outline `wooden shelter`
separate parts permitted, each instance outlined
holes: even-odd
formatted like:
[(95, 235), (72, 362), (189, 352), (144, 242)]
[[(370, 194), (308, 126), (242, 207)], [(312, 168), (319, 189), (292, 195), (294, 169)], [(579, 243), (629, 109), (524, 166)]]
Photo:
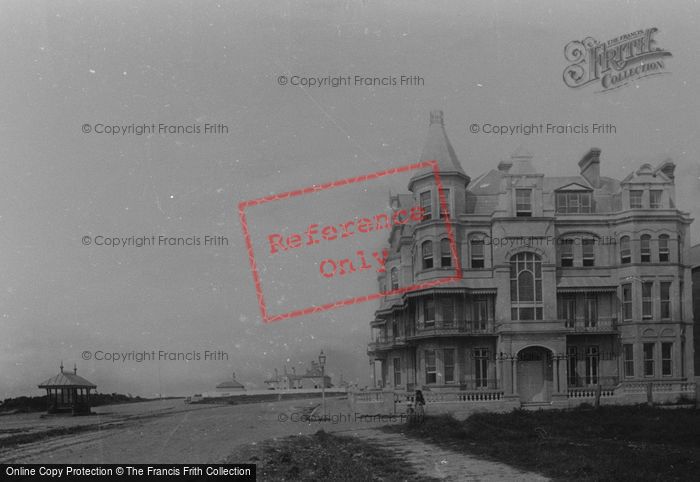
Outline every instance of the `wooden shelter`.
[(47, 407), (48, 413), (70, 413), (73, 415), (83, 415), (91, 413), (90, 392), (92, 389), (96, 389), (96, 385), (82, 377), (77, 375), (77, 368), (75, 365), (73, 373), (65, 372), (62, 362), (59, 374), (38, 385), (39, 388), (45, 388), (47, 391)]

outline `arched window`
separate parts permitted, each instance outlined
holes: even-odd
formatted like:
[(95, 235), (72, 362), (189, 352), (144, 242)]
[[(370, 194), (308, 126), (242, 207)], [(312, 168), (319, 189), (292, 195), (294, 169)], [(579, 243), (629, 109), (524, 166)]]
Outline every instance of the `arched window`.
[(630, 239), (629, 236), (623, 236), (620, 240), (620, 252), (621, 264), (627, 264), (631, 263)]
[(515, 320), (541, 320), (543, 316), (542, 287), (542, 266), (541, 259), (538, 255), (528, 252), (523, 252), (512, 256), (510, 262), (510, 284), (511, 306), (511, 318)]
[(391, 290), (395, 290), (399, 288), (399, 284), (398, 269), (394, 266), (391, 270), (390, 274), (391, 278)]
[(651, 262), (651, 236), (646, 234), (641, 236), (640, 241), (640, 249), (641, 257), (640, 261), (643, 263), (647, 263)]
[(440, 244), (441, 258), (441, 267), (452, 267), (452, 256), (451, 252), (450, 241), (446, 238), (441, 240)]
[(659, 262), (669, 262), (669, 235), (663, 234), (659, 236), (658, 244), (659, 248), (658, 247), (659, 257)]
[(423, 269), (430, 269), (434, 267), (433, 260), (433, 242), (428, 240), (422, 243), (421, 247), (422, 255), (422, 265)]

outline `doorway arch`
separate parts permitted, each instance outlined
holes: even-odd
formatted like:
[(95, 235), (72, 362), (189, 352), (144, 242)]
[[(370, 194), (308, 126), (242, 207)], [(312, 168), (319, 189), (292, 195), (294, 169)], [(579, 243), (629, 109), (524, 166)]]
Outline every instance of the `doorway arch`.
[(542, 346), (532, 346), (521, 349), (518, 353), (517, 360), (517, 389), (521, 403), (547, 403), (551, 401), (553, 377), (552, 351)]

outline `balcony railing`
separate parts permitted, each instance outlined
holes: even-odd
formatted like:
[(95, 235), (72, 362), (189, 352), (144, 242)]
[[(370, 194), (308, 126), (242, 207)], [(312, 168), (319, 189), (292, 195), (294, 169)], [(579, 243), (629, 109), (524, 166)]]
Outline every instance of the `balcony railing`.
[[(484, 380), (486, 386), (479, 388), (475, 388), (475, 384), (456, 386), (452, 389), (446, 390), (442, 389), (439, 391), (423, 390), (423, 395), (427, 404), (438, 403), (472, 402), (491, 401), (497, 401), (503, 399), (503, 390), (499, 389), (496, 380)], [(405, 391), (395, 390), (394, 395), (395, 403), (401, 404), (412, 403), (415, 401), (415, 392), (411, 391)]]
[(617, 330), (617, 318), (611, 317), (602, 317), (594, 319), (585, 319), (581, 318), (564, 320), (564, 327), (575, 332), (580, 332), (584, 333), (593, 332), (608, 332)]
[(570, 389), (577, 388), (587, 388), (596, 387), (597, 385), (608, 388), (616, 387), (620, 382), (619, 377), (615, 376), (602, 376), (594, 377), (585, 376), (581, 377), (577, 377), (575, 380), (569, 379), (568, 382), (568, 386)]
[(567, 394), (568, 398), (595, 398), (599, 393), (601, 397), (611, 397), (615, 395), (615, 390), (619, 383), (619, 377), (582, 377), (574, 381), (569, 379)]
[(494, 320), (485, 320), (481, 321), (454, 321), (452, 322), (438, 321), (421, 325), (410, 332), (406, 338), (410, 339), (422, 338), (436, 336), (465, 335), (494, 334), (494, 328), (495, 324)]
[(368, 350), (370, 352), (385, 350), (389, 349), (394, 348), (402, 347), (406, 345), (406, 336), (386, 337), (380, 336), (376, 337), (374, 341), (369, 343)]

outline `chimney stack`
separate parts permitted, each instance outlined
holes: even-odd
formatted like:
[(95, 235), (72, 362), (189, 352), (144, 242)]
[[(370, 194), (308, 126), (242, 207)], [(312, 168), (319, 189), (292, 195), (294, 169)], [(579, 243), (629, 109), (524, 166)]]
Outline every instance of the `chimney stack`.
[(498, 166), (498, 170), (504, 172), (508, 172), (514, 163), (510, 160), (503, 160), (499, 162)]
[(580, 170), (580, 174), (595, 188), (600, 188), (600, 158), (601, 150), (598, 148), (591, 148), (578, 163)]

